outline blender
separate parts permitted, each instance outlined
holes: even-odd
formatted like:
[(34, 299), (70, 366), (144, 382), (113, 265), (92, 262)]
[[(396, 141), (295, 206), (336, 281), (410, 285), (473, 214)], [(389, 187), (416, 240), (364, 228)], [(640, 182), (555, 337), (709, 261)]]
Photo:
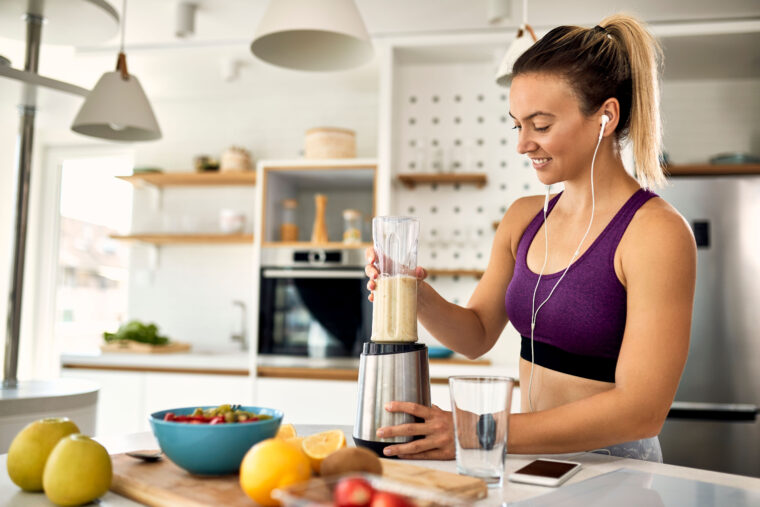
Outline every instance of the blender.
[(388, 438), (378, 438), (375, 431), (380, 427), (419, 422), (418, 418), (405, 413), (392, 413), (383, 409), (386, 403), (392, 401), (404, 401), (430, 406), (430, 391), (428, 353), (426, 345), (417, 342), (417, 280), (415, 275), (419, 226), (417, 218), (388, 216), (373, 218), (373, 239), (379, 273), (374, 294), (372, 329), (371, 341), (365, 342), (360, 357), (357, 414), (352, 436), (356, 445), (368, 448), (380, 455), (386, 446), (408, 442), (420, 437), (403, 436)]

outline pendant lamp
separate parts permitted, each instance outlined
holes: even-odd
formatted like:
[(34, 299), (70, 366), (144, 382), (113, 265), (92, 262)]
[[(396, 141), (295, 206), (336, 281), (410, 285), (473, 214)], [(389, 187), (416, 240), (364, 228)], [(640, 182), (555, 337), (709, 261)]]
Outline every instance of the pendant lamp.
[(523, 0), (523, 23), (517, 33), (516, 39), (512, 43), (507, 50), (499, 65), (496, 76), (496, 83), (501, 86), (507, 87), (511, 85), (512, 75), (512, 71), (514, 64), (521, 55), (536, 42), (537, 38), (532, 28), (527, 22), (527, 0)]
[(368, 62), (373, 56), (372, 45), (360, 14), (353, 0), (270, 0), (256, 31), (250, 50), (255, 56), (271, 64), (295, 70), (314, 71), (333, 71), (349, 69)]
[(88, 96), (75, 118), (71, 128), (75, 132), (89, 136), (118, 141), (143, 141), (161, 139), (161, 132), (150, 104), (137, 78), (128, 73), (124, 45), (124, 37), (126, 14), (126, 0), (124, 0), (122, 9), (121, 44), (115, 71), (104, 73)]

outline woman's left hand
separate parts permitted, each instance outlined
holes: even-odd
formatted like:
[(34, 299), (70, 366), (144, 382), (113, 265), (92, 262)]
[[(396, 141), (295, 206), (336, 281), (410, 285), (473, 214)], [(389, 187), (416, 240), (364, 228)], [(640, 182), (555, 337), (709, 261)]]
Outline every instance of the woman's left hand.
[(382, 427), (377, 430), (377, 436), (381, 438), (389, 438), (399, 436), (414, 436), (423, 435), (424, 438), (401, 444), (389, 446), (384, 449), (384, 455), (408, 459), (450, 460), (455, 458), (454, 430), (452, 413), (441, 409), (435, 405), (429, 407), (409, 402), (402, 402), (394, 401), (386, 404), (385, 409), (390, 412), (403, 412), (425, 420), (421, 423), (410, 423), (394, 426)]

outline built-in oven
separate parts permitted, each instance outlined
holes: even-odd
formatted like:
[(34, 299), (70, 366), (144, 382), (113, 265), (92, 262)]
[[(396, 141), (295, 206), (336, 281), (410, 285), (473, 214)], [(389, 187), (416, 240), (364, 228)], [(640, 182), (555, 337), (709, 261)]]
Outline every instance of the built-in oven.
[(359, 357), (363, 342), (369, 341), (371, 334), (372, 304), (368, 299), (367, 280), (364, 271), (364, 249), (298, 249), (279, 247), (265, 248), (261, 255), (258, 353), (262, 354), (316, 357)]

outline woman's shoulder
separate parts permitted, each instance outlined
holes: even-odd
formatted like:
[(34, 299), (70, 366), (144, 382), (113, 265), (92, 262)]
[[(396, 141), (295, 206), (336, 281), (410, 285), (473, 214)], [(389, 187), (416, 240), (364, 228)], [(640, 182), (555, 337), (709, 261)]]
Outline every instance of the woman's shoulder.
[(509, 241), (511, 251), (516, 254), (517, 246), (525, 230), (536, 215), (542, 210), (544, 202), (545, 196), (541, 195), (534, 195), (519, 198), (512, 203), (505, 213), (500, 222), (496, 232), (496, 237), (504, 241)]
[(633, 260), (646, 258), (651, 259), (658, 258), (663, 262), (678, 262), (695, 251), (696, 247), (694, 238), (691, 228), (685, 218), (670, 204), (660, 197), (656, 196), (646, 201), (635, 214), (622, 239), (621, 244), (624, 264), (626, 257)]

